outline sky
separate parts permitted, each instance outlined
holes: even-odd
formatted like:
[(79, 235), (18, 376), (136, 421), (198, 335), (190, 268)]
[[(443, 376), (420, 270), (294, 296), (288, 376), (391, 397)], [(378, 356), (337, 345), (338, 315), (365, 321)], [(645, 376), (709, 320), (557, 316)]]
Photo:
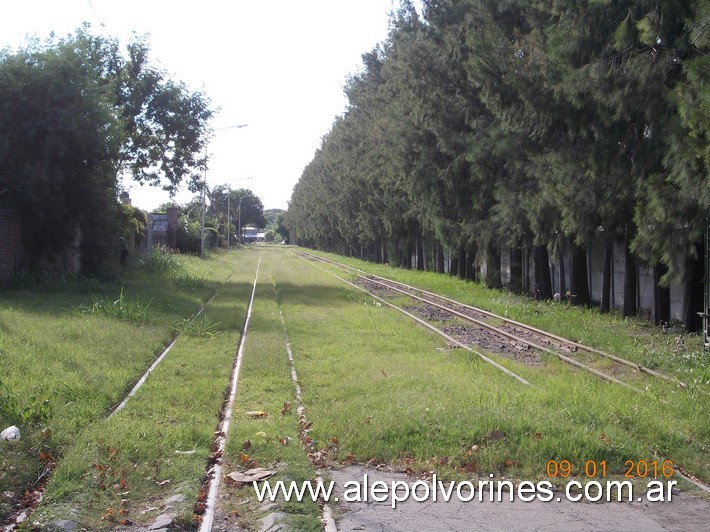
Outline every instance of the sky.
[[(399, 0), (140, 0), (15, 0), (4, 3), (0, 24), (0, 48), (18, 49), (31, 37), (45, 39), (51, 32), (64, 37), (86, 22), (91, 24), (91, 32), (118, 38), (123, 46), (133, 37), (148, 34), (151, 63), (194, 91), (203, 91), (217, 111), (211, 121), (214, 134), (207, 150), (210, 160), (206, 178), (208, 186), (227, 185), (233, 188), (249, 188), (260, 198), (265, 208), (286, 208), (294, 186), (338, 115), (345, 111), (347, 103), (343, 90), (347, 77), (358, 72), (362, 65), (361, 57), (387, 38), (390, 12), (399, 6)], [(168, 194), (158, 189), (124, 180), (122, 185), (129, 191), (133, 204), (142, 209), (151, 210), (170, 200)], [(185, 203), (193, 196), (185, 189), (174, 197), (179, 204)]]

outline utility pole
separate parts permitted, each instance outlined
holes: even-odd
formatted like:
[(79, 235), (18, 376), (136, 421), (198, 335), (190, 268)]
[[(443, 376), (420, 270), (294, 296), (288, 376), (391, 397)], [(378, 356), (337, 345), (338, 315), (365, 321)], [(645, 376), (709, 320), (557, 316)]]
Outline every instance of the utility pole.
[(246, 196), (243, 196), (239, 198), (238, 214), (238, 239), (240, 244), (243, 244), (242, 232), (241, 227), (241, 203), (242, 199)]
[(227, 224), (227, 239), (228, 249), (232, 248), (231, 247), (231, 223), (230, 214), (231, 192), (231, 187), (229, 188), (228, 197), (228, 201)]
[(207, 167), (206, 156), (207, 158), (206, 149), (205, 145), (205, 166), (203, 172), (203, 179), (201, 199), (201, 236), (200, 257), (204, 258), (205, 254), (205, 241), (204, 237), (205, 221), (205, 197), (206, 181)]

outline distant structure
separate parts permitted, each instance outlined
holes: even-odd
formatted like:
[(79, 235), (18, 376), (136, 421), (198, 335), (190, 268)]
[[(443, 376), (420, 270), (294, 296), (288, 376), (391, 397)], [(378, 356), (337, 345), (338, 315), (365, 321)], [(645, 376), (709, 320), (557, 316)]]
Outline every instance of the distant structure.
[(242, 243), (252, 243), (258, 241), (258, 232), (257, 227), (247, 226), (242, 228)]
[(167, 209), (165, 214), (155, 213), (148, 213), (148, 219), (146, 245), (147, 250), (151, 249), (155, 246), (163, 245), (172, 248), (176, 248), (178, 209), (173, 206)]

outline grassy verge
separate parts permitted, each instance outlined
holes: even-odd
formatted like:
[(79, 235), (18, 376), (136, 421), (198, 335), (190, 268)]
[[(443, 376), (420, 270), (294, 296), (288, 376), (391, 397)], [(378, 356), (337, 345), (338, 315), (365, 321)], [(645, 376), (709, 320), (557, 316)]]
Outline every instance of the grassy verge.
[[(386, 463), (422, 476), (436, 472), (441, 479), (500, 478), (543, 480), (548, 460), (569, 460), (581, 481), (585, 462), (605, 463), (608, 475), (624, 475), (627, 461), (669, 460), (710, 481), (710, 425), (706, 422), (710, 398), (701, 391), (700, 378), (689, 391), (662, 384), (641, 395), (549, 360), (538, 367), (497, 359), (534, 384), (527, 388), (461, 349), (445, 349), (445, 342), (394, 311), (282, 249), (262, 249), (205, 260), (180, 258), (180, 268), (167, 265), (130, 270), (119, 284), (7, 291), (0, 305), (0, 352), (4, 368), (0, 424), (18, 424), (24, 435), (18, 444), (1, 443), (0, 494), (32, 482), (51, 464), (57, 464), (43, 502), (32, 520), (45, 527), (57, 519), (69, 519), (90, 530), (114, 527), (127, 520), (138, 525), (150, 524), (165, 505), (171, 505), (177, 527), (193, 527), (193, 512), (243, 320), (259, 253), (264, 256), (227, 450), (228, 471), (258, 465), (277, 469), (276, 480), (310, 480), (315, 474), (298, 439), (298, 421), (278, 308), (283, 311), (316, 449), (327, 463)], [(705, 355), (694, 356), (696, 337), (683, 337), (678, 345), (639, 322), (520, 298), (435, 274), (388, 269), (356, 262), (359, 266), (503, 313), (639, 361), (658, 358), (656, 365), (681, 377), (704, 371)], [(222, 512), (236, 516), (238, 525), (255, 528), (261, 511), (251, 489), (223, 485)], [(184, 335), (124, 410), (107, 420), (106, 416), (147, 367), (159, 349), (178, 330)], [(278, 502), (293, 530), (318, 529), (318, 505)], [(195, 323), (184, 321), (220, 286), (220, 292)], [(248, 411), (267, 411), (267, 417), (250, 418)]]
[[(578, 475), (587, 460), (606, 461), (609, 474), (624, 474), (626, 461), (671, 459), (705, 479), (710, 479), (710, 427), (707, 422), (708, 397), (694, 390), (683, 391), (660, 383), (654, 394), (639, 394), (574, 371), (551, 359), (541, 368), (523, 366), (509, 360), (500, 361), (535, 384), (525, 388), (461, 350), (437, 351), (443, 342), (409, 323), (406, 319), (303, 262), (283, 261), (277, 274), (289, 280), (279, 285), (299, 370), (306, 389), (305, 400), (314, 424), (313, 437), (324, 442), (336, 437), (340, 444), (337, 460), (388, 462), (421, 474), (432, 471), (454, 478), (493, 474), (515, 478), (544, 478), (547, 460), (570, 460)], [(640, 353), (659, 340), (650, 329), (640, 340), (633, 333), (641, 325), (585, 311), (538, 303), (498, 292), (488, 292), (475, 285), (436, 275), (372, 267), (371, 270), (482, 305), (500, 313), (502, 305), (509, 307), (507, 314), (519, 320), (539, 308), (540, 314), (554, 313), (557, 332), (593, 343), (586, 338), (620, 337), (617, 349), (636, 344)], [(680, 372), (678, 362), (666, 364)]]
[[(578, 342), (598, 348), (648, 367), (663, 370), (690, 384), (692, 393), (701, 390), (710, 391), (710, 353), (703, 349), (702, 336), (698, 334), (664, 334), (659, 327), (642, 318), (625, 318), (617, 311), (602, 315), (595, 310), (549, 301), (539, 301), (500, 290), (489, 290), (476, 283), (462, 281), (456, 277), (429, 272), (389, 267), (325, 253), (315, 252), (369, 272), (429, 290), (484, 309), (514, 320), (520, 321)], [(340, 276), (349, 276), (341, 271)]]
[[(59, 463), (46, 494), (47, 501), (59, 501), (75, 490), (86, 496), (92, 489), (73, 482), (78, 475), (66, 472), (76, 465), (90, 468), (118, 457), (111, 436), (101, 436), (106, 443), (89, 452), (84, 434), (115, 407), (174, 334), (175, 325), (189, 317), (224, 283), (231, 272), (228, 256), (216, 256), (210, 261), (156, 253), (148, 261), (124, 271), (121, 282), (101, 283), (90, 280), (56, 283), (41, 283), (21, 289), (4, 291), (0, 307), (0, 354), (3, 370), (0, 391), (0, 426), (17, 425), (23, 435), (18, 443), (2, 443), (0, 474), (0, 516), (8, 515), (12, 498), (47, 475)], [(144, 427), (147, 434), (155, 431)]]

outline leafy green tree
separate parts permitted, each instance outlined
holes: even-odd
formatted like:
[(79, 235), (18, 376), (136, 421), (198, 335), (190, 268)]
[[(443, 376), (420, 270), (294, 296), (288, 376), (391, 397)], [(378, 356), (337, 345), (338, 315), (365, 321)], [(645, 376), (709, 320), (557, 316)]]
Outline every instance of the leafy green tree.
[(102, 260), (108, 261), (112, 252), (117, 252), (116, 233), (120, 213), (116, 197), (116, 178), (114, 162), (119, 160), (122, 132), (102, 89), (85, 66), (83, 58), (65, 47), (49, 49), (30, 49), (11, 54), (7, 51), (0, 53), (0, 190), (6, 191), (0, 197), (3, 206), (14, 209), (21, 215), (26, 266), (60, 271), (67, 267), (64, 262), (65, 252), (79, 240), (85, 268), (90, 271), (99, 271)]
[(83, 272), (100, 272), (115, 253), (121, 215), (117, 199), (118, 177), (127, 171), (137, 181), (163, 185), (168, 190), (175, 190), (184, 180), (194, 187), (205, 161), (200, 158), (208, 133), (206, 122), (212, 114), (203, 95), (191, 92), (147, 64), (148, 46), (140, 39), (128, 45), (128, 58), (122, 57), (116, 40), (90, 35), (88, 26), (67, 37), (42, 44), (35, 41), (19, 52), (0, 51), (0, 190), (6, 191), (0, 198), (3, 205), (18, 210), (22, 219), (26, 266), (61, 270), (65, 267), (67, 251), (79, 243)]

